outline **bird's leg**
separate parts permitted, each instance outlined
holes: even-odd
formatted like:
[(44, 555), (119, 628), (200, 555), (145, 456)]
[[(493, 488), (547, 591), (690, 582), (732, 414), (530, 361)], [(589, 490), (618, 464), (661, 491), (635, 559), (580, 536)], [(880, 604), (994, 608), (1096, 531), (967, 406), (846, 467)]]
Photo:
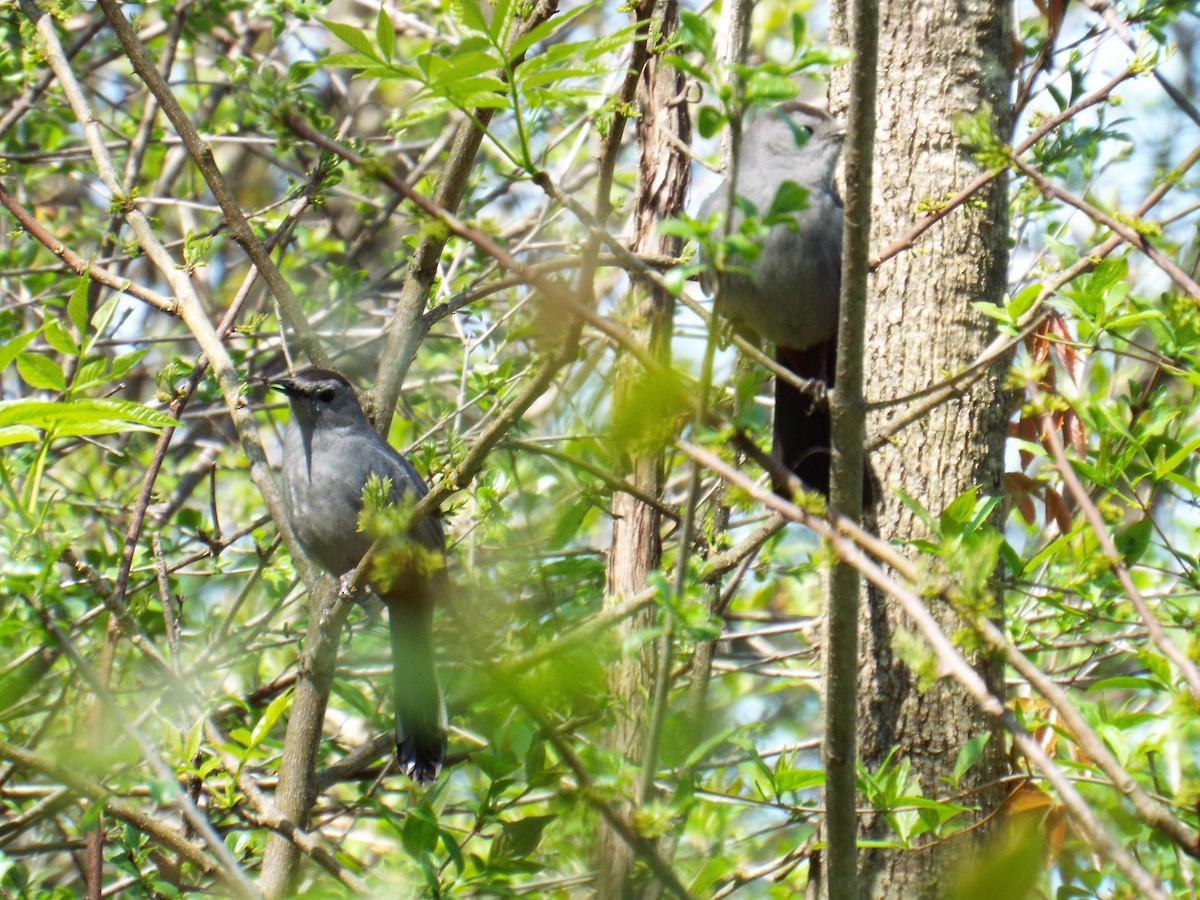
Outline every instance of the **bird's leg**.
[(827, 405), (829, 396), (829, 385), (825, 380), (818, 378), (813, 378), (809, 379), (803, 379), (805, 386), (801, 389), (804, 394), (811, 398), (816, 405)]
[(346, 601), (353, 599), (358, 590), (354, 580), (355, 570), (352, 569), (339, 577), (339, 600)]
[(354, 583), (355, 569), (340, 575), (338, 582), (338, 590), (335, 602), (326, 606), (320, 617), (320, 627), (325, 628), (331, 620), (333, 612), (342, 604), (356, 600), (362, 593)]

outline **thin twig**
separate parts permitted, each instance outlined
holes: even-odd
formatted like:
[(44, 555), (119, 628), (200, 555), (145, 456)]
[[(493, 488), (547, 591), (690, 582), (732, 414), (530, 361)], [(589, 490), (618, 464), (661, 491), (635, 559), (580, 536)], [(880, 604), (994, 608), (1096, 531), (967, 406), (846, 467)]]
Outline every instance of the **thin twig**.
[[(277, 301), (283, 318), (294, 331), (309, 357), (319, 365), (328, 365), (328, 357), (314, 337), (298, 301), (242, 211), (235, 194), (216, 164), (212, 149), (201, 137), (167, 84), (162, 74), (150, 59), (117, 0), (98, 0), (100, 6), (121, 43), (126, 55), (134, 69), (156, 98), (220, 206), (231, 236), (245, 251), (264, 278)], [(33, 0), (22, 0), (22, 5), (31, 4)]]
[[(1200, 671), (1192, 660), (1180, 650), (1164, 629), (1133, 581), (1128, 569), (1111, 536), (1102, 515), (1085, 489), (1066, 457), (1062, 441), (1049, 413), (1043, 412), (1040, 416), (1043, 441), (1049, 446), (1057, 470), (1088, 522), (1099, 545), (1154, 643), (1181, 673), (1188, 685), (1194, 701), (1200, 703)], [(1032, 397), (1038, 394), (1038, 388), (1031, 383), (1026, 387)]]
[(868, 581), (898, 601), (938, 658), (944, 672), (952, 676), (975, 701), (981, 711), (996, 720), (1012, 734), (1014, 742), (1029, 761), (1039, 769), (1058, 793), (1060, 800), (1080, 832), (1148, 898), (1167, 900), (1159, 884), (1107, 830), (1069, 779), (1034, 738), (991, 692), (980, 674), (966, 662), (917, 593), (903, 586), (867, 557), (856, 541), (859, 529), (836, 514), (830, 519), (813, 515), (765, 490), (706, 449), (680, 441), (676, 445), (687, 455), (701, 461), (719, 476), (747, 492), (755, 499), (808, 526), (825, 538), (838, 557), (856, 567)]

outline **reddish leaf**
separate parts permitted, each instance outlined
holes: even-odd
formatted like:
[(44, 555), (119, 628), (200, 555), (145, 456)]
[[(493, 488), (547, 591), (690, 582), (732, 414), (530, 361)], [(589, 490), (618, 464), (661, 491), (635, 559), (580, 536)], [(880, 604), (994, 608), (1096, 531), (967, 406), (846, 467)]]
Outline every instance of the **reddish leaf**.
[(1047, 754), (1053, 757), (1056, 751), (1056, 746), (1059, 735), (1053, 725), (1058, 719), (1057, 713), (1049, 703), (1043, 699), (1036, 697), (1015, 697), (1011, 704), (1014, 710), (1022, 710), (1026, 721), (1041, 720), (1043, 724), (1034, 729), (1033, 734), (1034, 739), (1041, 745)]
[(1068, 822), (1064, 810), (1061, 805), (1055, 805), (1048, 813), (1045, 822), (1045, 829), (1048, 843), (1050, 847), (1050, 861), (1056, 860), (1060, 853), (1066, 834)]
[(1045, 488), (1046, 524), (1053, 520), (1063, 535), (1069, 533), (1073, 524), (1073, 518), (1061, 494), (1050, 488)]
[(1065, 413), (1063, 421), (1063, 432), (1064, 442), (1068, 443), (1074, 450), (1078, 458), (1084, 458), (1086, 454), (1086, 438), (1083, 425), (1073, 406)]
[(1015, 815), (1033, 810), (1047, 810), (1055, 807), (1055, 801), (1048, 793), (1030, 784), (1026, 783), (1011, 795), (1006, 804), (1006, 810), (1009, 815)]
[(1005, 492), (1016, 505), (1019, 513), (1026, 524), (1032, 525), (1036, 520), (1036, 511), (1031, 493), (1035, 486), (1033, 479), (1021, 472), (1006, 472), (1004, 477), (1005, 481)]
[(1044, 5), (1038, 4), (1047, 20), (1049, 33), (1053, 36), (1057, 37), (1061, 29), (1068, 3), (1068, 0), (1050, 0)]
[[(1038, 441), (1038, 424), (1035, 418), (1028, 416), (1017, 421), (1014, 426), (1010, 426), (1010, 432), (1022, 440), (1033, 443)], [(1022, 447), (1019, 451), (1022, 469), (1027, 469), (1033, 458), (1032, 453)]]
[(1026, 339), (1026, 347), (1034, 362), (1040, 364), (1047, 360), (1049, 353), (1049, 344), (1045, 337), (1047, 326), (1044, 322), (1036, 330), (1033, 334)]
[(1082, 359), (1074, 346), (1075, 336), (1071, 333), (1066, 321), (1060, 316), (1056, 315), (1047, 320), (1044, 333), (1051, 334), (1060, 340), (1046, 342), (1051, 346), (1064, 369), (1075, 384), (1079, 384), (1083, 373), (1083, 366)]

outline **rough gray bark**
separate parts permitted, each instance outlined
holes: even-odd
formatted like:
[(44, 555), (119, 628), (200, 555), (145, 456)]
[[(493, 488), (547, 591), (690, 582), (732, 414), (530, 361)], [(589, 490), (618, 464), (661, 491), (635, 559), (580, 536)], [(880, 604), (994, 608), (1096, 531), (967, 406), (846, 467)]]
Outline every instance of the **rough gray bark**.
[[(981, 169), (955, 133), (954, 121), (988, 104), (995, 111), (995, 133), (1008, 137), (1010, 6), (987, 0), (933, 0), (919, 5), (883, 0), (879, 18), (879, 73), (874, 180), (874, 240), (876, 249), (910, 225), (922, 203), (934, 202), (969, 182)], [(979, 197), (980, 205), (954, 213), (922, 239), (917, 249), (888, 261), (876, 271), (868, 306), (866, 338), (866, 398), (869, 405), (891, 402), (938, 382), (974, 359), (993, 335), (988, 320), (970, 306), (973, 300), (999, 301), (1006, 284), (1008, 222), (1005, 185), (1001, 179)], [(895, 640), (905, 628), (904, 618), (877, 593), (867, 592), (862, 609), (858, 740), (860, 757), (868, 769), (877, 769), (894, 746), (908, 760), (925, 796), (941, 796), (946, 788), (938, 777), (949, 773), (965, 740), (992, 727), (963, 693), (947, 682), (926, 687), (899, 657)], [(909, 539), (923, 534), (923, 524), (897, 499), (896, 490), (905, 492), (935, 514), (968, 487), (990, 494), (1000, 493), (1007, 410), (999, 366), (965, 388), (965, 392), (903, 430), (870, 459), (883, 496), (875, 524), (884, 540)], [(985, 827), (923, 851), (864, 850), (860, 855), (860, 896), (918, 898), (935, 896), (963, 855), (977, 850), (989, 833)], [(962, 789), (991, 784), (1004, 770), (1003, 735), (995, 734)], [(836, 0), (831, 9), (835, 43), (847, 40), (839, 25), (848, 21), (848, 0)], [(860, 838), (890, 837), (882, 816), (865, 816)], [(966, 796), (990, 813), (1003, 797), (997, 787)], [(868, 422), (868, 435), (904, 409), (903, 404), (882, 407)], [(999, 685), (1000, 667), (987, 659), (975, 661), (989, 682)], [(959, 630), (953, 612), (942, 606), (934, 611), (951, 636)], [(837, 73), (834, 85), (835, 108), (844, 104), (847, 73)]]
[[(648, 574), (656, 568), (661, 558), (660, 519), (658, 512), (629, 494), (619, 493), (612, 498), (613, 529), (607, 580), (606, 604), (616, 604), (632, 596), (646, 586)], [(610, 743), (629, 761), (638, 761), (644, 753), (648, 687), (653, 671), (652, 645), (646, 643), (636, 655), (621, 657), (609, 666), (606, 678), (612, 704), (613, 726), (609, 736)], [(634, 855), (632, 850), (619, 835), (602, 822), (599, 830), (596, 897), (609, 900), (626, 896)], [(636, 461), (628, 478), (631, 483), (654, 496), (661, 494), (662, 476), (660, 459), (643, 458)], [(618, 627), (623, 639), (631, 630), (648, 628), (653, 622), (653, 610), (647, 610), (627, 619)]]
[[(861, 520), (863, 491), (863, 452), (865, 423), (863, 349), (866, 306), (871, 282), (869, 270), (876, 95), (877, 91), (878, 0), (857, 0), (851, 27), (854, 56), (846, 120), (847, 138), (843, 153), (845, 185), (843, 250), (835, 389), (830, 403), (832, 450), (830, 502), (857, 523)], [(856, 768), (857, 750), (858, 627), (862, 581), (856, 568), (844, 562), (834, 566), (827, 583), (824, 639), (824, 702), (825, 828), (824, 891), (829, 900), (854, 900), (858, 897)]]
[[(638, 89), (639, 190), (634, 215), (633, 252), (653, 254), (678, 254), (679, 241), (657, 233), (659, 221), (681, 213), (689, 176), (689, 159), (680, 149), (690, 143), (690, 123), (682, 74), (651, 57), (646, 63)], [(613, 528), (607, 577), (606, 603), (618, 603), (642, 590), (661, 560), (660, 517), (657, 511), (629, 494), (619, 493), (612, 498)], [(654, 670), (651, 646), (647, 646), (638, 655), (618, 660), (609, 670), (608, 681), (615, 719), (610, 741), (629, 761), (642, 762), (646, 749), (646, 708)], [(632, 849), (613, 831), (602, 823), (598, 837), (597, 898), (631, 896)], [(670, 297), (657, 289), (648, 290), (638, 313), (645, 323), (638, 335), (660, 360), (668, 361), (673, 306)], [(654, 451), (631, 460), (629, 481), (647, 495), (661, 497), (663, 476), (661, 452)], [(678, 7), (675, 0), (648, 0), (637, 4), (633, 14), (638, 20), (652, 19), (661, 39), (668, 39), (678, 24)], [(617, 377), (617, 404), (624, 402), (622, 392), (648, 390), (639, 368), (628, 368)], [(621, 623), (623, 634), (645, 629), (653, 620), (654, 610), (648, 610)]]

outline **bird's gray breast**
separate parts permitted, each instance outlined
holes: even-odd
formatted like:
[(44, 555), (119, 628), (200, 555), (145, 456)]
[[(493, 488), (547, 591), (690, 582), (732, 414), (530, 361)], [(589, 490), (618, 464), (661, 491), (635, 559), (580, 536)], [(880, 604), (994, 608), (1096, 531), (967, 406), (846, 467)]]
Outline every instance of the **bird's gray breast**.
[(358, 518), (362, 505), (362, 489), (369, 473), (343, 434), (305, 435), (294, 422), (289, 424), (285, 439), (284, 483), (289, 521), (297, 538), (312, 559), (332, 574), (340, 575), (354, 568), (370, 546), (370, 538), (358, 530)]
[[(769, 120), (748, 134), (743, 159), (736, 178), (737, 194), (756, 208), (760, 215), (767, 213), (785, 180), (807, 187), (807, 206), (789, 215), (790, 221), (774, 224), (761, 239), (761, 253), (751, 261), (735, 255), (728, 259), (719, 286), (720, 311), (738, 327), (780, 346), (802, 350), (830, 338), (836, 333), (839, 300), (842, 245), (842, 206), (818, 154), (796, 150), (793, 136)], [(727, 205), (726, 191), (722, 187), (701, 205), (700, 216), (707, 217)], [(739, 230), (744, 217), (736, 206), (731, 212), (730, 232)], [(750, 140), (757, 134), (766, 140)]]
[[(390, 503), (420, 500), (427, 492), (427, 486), (413, 467), (368, 426), (363, 429), (339, 426), (323, 427), (308, 432), (292, 421), (285, 435), (284, 481), (289, 521), (300, 543), (314, 560), (332, 574), (340, 575), (355, 568), (376, 537), (358, 530), (363, 488), (372, 475), (391, 481)], [(414, 528), (414, 536), (426, 546), (442, 551), (445, 545), (441, 523), (435, 518), (425, 518)]]
[(736, 258), (729, 261), (734, 271), (727, 271), (721, 282), (720, 302), (723, 313), (736, 324), (779, 346), (803, 349), (832, 337), (836, 331), (839, 302), (841, 251), (841, 209), (830, 195), (814, 192), (809, 199), (810, 206), (795, 216), (795, 229), (783, 224), (775, 225), (763, 239), (761, 254), (749, 265)]

